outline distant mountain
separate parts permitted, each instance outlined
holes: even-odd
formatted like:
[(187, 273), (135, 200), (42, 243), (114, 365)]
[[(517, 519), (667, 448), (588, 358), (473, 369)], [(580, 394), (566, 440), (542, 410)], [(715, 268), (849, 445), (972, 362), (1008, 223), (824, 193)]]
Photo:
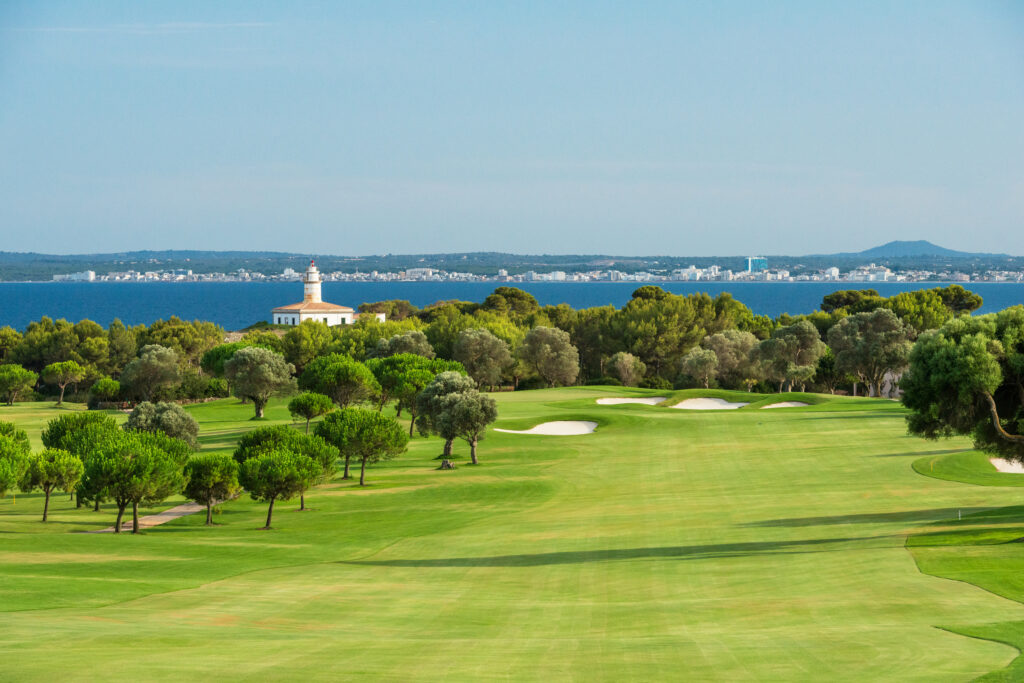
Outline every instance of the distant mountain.
[(925, 240), (915, 241), (894, 241), (859, 252), (835, 254), (836, 257), (853, 258), (880, 259), (926, 257), (963, 258), (978, 258), (1007, 257), (1007, 254), (974, 253), (953, 250), (942, 247)]

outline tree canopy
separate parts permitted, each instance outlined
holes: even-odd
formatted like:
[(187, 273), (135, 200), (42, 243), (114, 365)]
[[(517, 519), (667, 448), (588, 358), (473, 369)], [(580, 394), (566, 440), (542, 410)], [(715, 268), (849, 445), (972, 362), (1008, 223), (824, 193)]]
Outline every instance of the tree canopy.
[(327, 395), (341, 408), (372, 399), (380, 393), (381, 387), (374, 375), (366, 365), (342, 354), (328, 354), (310, 362), (300, 377), (299, 384), (304, 389)]
[(272, 396), (293, 394), (297, 385), (293, 376), (295, 368), (279, 354), (261, 347), (246, 347), (237, 350), (229, 360), (225, 362), (225, 376), (231, 384), (232, 393), (239, 397), (251, 400), (254, 404), (255, 418), (262, 418), (266, 404)]

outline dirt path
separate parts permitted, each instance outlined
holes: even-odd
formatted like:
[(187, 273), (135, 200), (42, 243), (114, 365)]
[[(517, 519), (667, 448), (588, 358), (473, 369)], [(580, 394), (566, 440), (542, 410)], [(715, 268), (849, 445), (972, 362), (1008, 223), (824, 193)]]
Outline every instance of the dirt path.
[[(144, 529), (160, 525), (181, 517), (199, 512), (205, 512), (205, 506), (194, 503), (185, 503), (156, 514), (139, 517), (139, 528)], [(130, 511), (126, 511), (127, 522), (122, 519), (121, 532), (132, 531), (132, 523)], [(91, 531), (88, 533), (114, 533), (114, 525), (104, 529)]]

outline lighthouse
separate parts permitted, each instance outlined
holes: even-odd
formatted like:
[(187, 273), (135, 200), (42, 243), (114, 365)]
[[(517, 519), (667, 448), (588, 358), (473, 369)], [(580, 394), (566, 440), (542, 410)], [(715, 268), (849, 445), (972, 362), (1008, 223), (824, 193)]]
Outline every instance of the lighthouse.
[[(273, 308), (271, 314), (271, 321), (276, 324), (285, 325), (297, 325), (305, 321), (313, 321), (331, 326), (351, 324), (360, 318), (360, 314), (350, 307), (327, 303), (322, 300), (321, 275), (312, 258), (303, 276), (303, 301), (299, 303)], [(371, 313), (365, 315), (375, 318), (382, 323), (385, 319), (385, 313)]]

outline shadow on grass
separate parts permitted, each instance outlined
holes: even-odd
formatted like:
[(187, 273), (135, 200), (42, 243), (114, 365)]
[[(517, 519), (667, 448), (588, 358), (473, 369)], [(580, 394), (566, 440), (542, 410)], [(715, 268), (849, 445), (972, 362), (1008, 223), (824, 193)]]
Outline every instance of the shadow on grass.
[(555, 552), (496, 556), (423, 559), (370, 560), (342, 561), (337, 564), (373, 566), (424, 568), (500, 566), (504, 567), (523, 567), (655, 558), (696, 560), (720, 558), (734, 558), (770, 554), (790, 554), (839, 551), (844, 549), (823, 547), (835, 544), (856, 543), (859, 550), (864, 542), (892, 538), (887, 535), (870, 537), (850, 537), (785, 541), (654, 547)]
[(747, 523), (738, 525), (744, 527), (802, 527), (849, 524), (911, 522), (939, 522), (943, 520), (955, 519), (959, 514), (970, 515), (990, 509), (982, 507), (963, 508), (943, 508), (889, 512), (885, 513), (863, 513), (844, 515), (788, 518), (780, 518)]
[(952, 448), (952, 449), (925, 451), (911, 451), (895, 453), (888, 453), (878, 454), (872, 457), (882, 458), (895, 457), (921, 457), (945, 455), (966, 452), (972, 449), (968, 448)]

